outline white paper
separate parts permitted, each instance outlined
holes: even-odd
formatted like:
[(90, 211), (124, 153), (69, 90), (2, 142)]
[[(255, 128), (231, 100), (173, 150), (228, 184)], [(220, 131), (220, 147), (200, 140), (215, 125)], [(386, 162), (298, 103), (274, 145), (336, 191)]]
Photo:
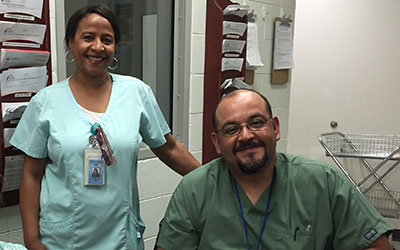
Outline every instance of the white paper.
[(222, 71), (232, 70), (241, 71), (242, 69), (243, 64), (244, 60), (243, 58), (222, 58)]
[(275, 31), (274, 50), (274, 54), (273, 67), (276, 71), (276, 69), (289, 69), (293, 68), (293, 41), (292, 26), (283, 24), (283, 22), (277, 21), (275, 25)]
[(258, 31), (257, 24), (255, 23), (248, 23), (247, 43), (246, 56), (246, 64), (248, 69), (255, 69), (256, 67), (260, 67), (264, 65), (261, 60), (260, 53), (259, 54), (258, 35)]
[(221, 89), (227, 89), (231, 84), (232, 86), (233, 80), (235, 78), (227, 78), (229, 79), (225, 79), (225, 80), (221, 85)]
[(1, 0), (0, 5), (0, 13), (10, 12), (25, 13), (30, 14), (39, 18), (42, 18), (43, 0)]
[(24, 20), (33, 21), (36, 19), (32, 16), (23, 15), (17, 14), (4, 14), (4, 18), (11, 19)]
[(13, 121), (17, 121), (20, 119), (28, 104), (28, 102), (4, 102), (2, 103), (1, 104), (2, 108), (3, 122), (5, 122), (10, 121), (14, 124), (17, 124), (11, 121)]
[(42, 24), (35, 24), (21, 23), (4, 21), (0, 21), (0, 41), (15, 40), (21, 40), (32, 41), (43, 45), (43, 42), (46, 30), (46, 25)]
[(230, 34), (226, 35), (226, 38), (235, 39), (239, 39), (240, 37), (240, 35), (237, 35)]
[(232, 4), (233, 5), (229, 5), (224, 9), (223, 14), (226, 15), (233, 15), (238, 16), (241, 18), (246, 15), (247, 15), (249, 10), (249, 6), (244, 5)]
[(235, 58), (240, 57), (240, 54), (234, 53), (233, 53), (226, 53), (225, 52), (224, 57), (228, 58), (229, 57), (237, 57)]
[(12, 136), (15, 131), (15, 128), (4, 128), (3, 130), (4, 146), (5, 148), (13, 146), (9, 143), (10, 141)]
[(14, 42), (3, 42), (3, 46), (14, 47), (21, 47), (36, 48), (40, 48), (40, 44), (34, 43), (30, 43)]
[(48, 78), (46, 66), (41, 66), (39, 67), (32, 67), (13, 69), (6, 70), (2, 73), (0, 78), (1, 86), (1, 96), (7, 95), (12, 93), (23, 92), (31, 92), (35, 93), (46, 86)]
[(223, 35), (232, 34), (236, 35), (243, 36), (247, 28), (247, 24), (246, 23), (238, 22), (227, 21), (223, 21)]
[(47, 64), (49, 57), (50, 53), (47, 51), (25, 50), (9, 49), (0, 49), (0, 70), (6, 68), (12, 67), (31, 66), (43, 66)]
[(12, 191), (14, 190), (18, 190), (21, 182), (23, 165), (24, 157), (24, 155), (16, 155), (14, 156), (6, 156), (5, 159), (5, 165), (3, 181), (2, 192)]
[(224, 39), (223, 38), (222, 45), (222, 53), (231, 52), (233, 52), (241, 54), (246, 43), (246, 42), (247, 41), (243, 40)]
[(26, 108), (27, 105), (28, 107), (28, 102), (4, 102), (1, 104), (1, 108), (3, 113), (3, 122), (5, 122), (9, 121), (13, 124), (17, 124), (19, 120), (24, 112)]

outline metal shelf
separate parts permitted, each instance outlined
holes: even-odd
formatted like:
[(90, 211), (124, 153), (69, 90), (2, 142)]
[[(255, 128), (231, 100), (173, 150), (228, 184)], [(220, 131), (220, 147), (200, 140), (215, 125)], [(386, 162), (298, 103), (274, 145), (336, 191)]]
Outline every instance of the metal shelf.
[[(400, 192), (394, 192), (383, 182), (383, 178), (395, 169), (400, 163), (400, 136), (392, 135), (379, 135), (357, 134), (346, 134), (339, 132), (332, 132), (330, 133), (324, 133), (319, 137), (319, 141), (326, 151), (327, 156), (330, 156), (344, 174), (357, 189), (364, 194), (383, 216), (398, 218), (400, 217)], [(356, 183), (339, 160), (339, 158), (359, 158), (365, 166), (371, 172), (366, 176), (360, 182)], [(381, 161), (377, 166), (373, 167), (368, 163), (367, 159), (376, 159)], [(378, 175), (377, 171), (386, 165), (390, 165), (383, 172)], [(371, 179), (374, 176), (372, 183), (366, 186), (366, 181)], [(372, 189), (379, 183), (382, 189)]]
[(337, 132), (333, 133), (326, 133), (321, 135), (320, 137), (327, 147), (329, 147), (333, 154), (337, 157), (350, 157), (361, 158), (384, 159), (390, 156), (390, 160), (395, 160), (400, 159), (400, 152), (398, 152), (393, 155), (391, 155), (400, 145), (400, 136), (380, 135), (370, 135), (344, 134)]

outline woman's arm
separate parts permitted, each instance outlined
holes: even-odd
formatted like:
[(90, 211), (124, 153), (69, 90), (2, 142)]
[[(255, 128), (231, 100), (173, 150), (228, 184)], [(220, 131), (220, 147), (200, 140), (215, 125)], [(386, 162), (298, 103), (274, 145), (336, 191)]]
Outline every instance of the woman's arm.
[(23, 167), (22, 177), (20, 189), (20, 209), (23, 225), (24, 240), (25, 244), (28, 249), (45, 249), (45, 248), (39, 239), (39, 205), (41, 185), (41, 181), (44, 174), (46, 158), (42, 159), (33, 158), (29, 156), (25, 155)]
[(165, 137), (167, 142), (163, 146), (156, 148), (152, 148), (153, 153), (157, 155), (158, 158), (176, 172), (182, 175), (184, 175), (194, 169), (200, 166), (200, 164), (186, 148), (179, 142), (173, 137), (171, 133), (168, 133)]

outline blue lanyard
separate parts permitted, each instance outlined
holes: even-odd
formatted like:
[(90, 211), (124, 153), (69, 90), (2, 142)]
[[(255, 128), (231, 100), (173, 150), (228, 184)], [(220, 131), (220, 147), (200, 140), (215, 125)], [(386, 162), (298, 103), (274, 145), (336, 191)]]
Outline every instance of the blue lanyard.
[[(266, 221), (268, 217), (268, 213), (270, 204), (272, 191), (275, 183), (276, 176), (275, 171), (274, 171), (268, 196), (267, 201), (267, 205), (261, 230), (258, 241), (257, 247), (256, 249), (258, 250), (261, 243), (262, 236), (265, 228)], [(236, 181), (233, 179), (234, 184), (240, 209), (243, 225), (244, 230), (247, 244), (248, 250), (250, 250), (250, 243), (249, 243), (247, 230), (244, 216), (242, 204), (240, 198), (239, 192), (238, 190)]]

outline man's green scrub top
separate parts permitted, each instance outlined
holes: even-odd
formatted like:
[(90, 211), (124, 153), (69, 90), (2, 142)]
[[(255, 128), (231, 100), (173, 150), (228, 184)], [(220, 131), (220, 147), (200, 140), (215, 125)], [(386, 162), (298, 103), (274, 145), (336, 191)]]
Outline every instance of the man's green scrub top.
[[(391, 230), (379, 214), (362, 195), (349, 182), (337, 169), (308, 159), (278, 153), (275, 166), (276, 172), (276, 179), (271, 198), (269, 213), (259, 249), (267, 250), (323, 250), (328, 249), (345, 250), (362, 249), (370, 244), (383, 234)], [(167, 250), (181, 249), (190, 250), (194, 249), (205, 250), (238, 249), (247, 249), (245, 234), (236, 193), (228, 170), (223, 159), (219, 158), (185, 176), (177, 188), (171, 200), (166, 213), (157, 245)], [(238, 185), (251, 249), (256, 249), (265, 213), (269, 188), (267, 188), (254, 206), (247, 197), (243, 190)]]
[(84, 148), (89, 145), (88, 139), (91, 134), (90, 129), (93, 123), (77, 104), (66, 80), (43, 89), (32, 98), (11, 140), (11, 144), (33, 158), (48, 158), (41, 185), (39, 226), (40, 230), (40, 239), (47, 249), (102, 249), (106, 250), (117, 249), (143, 249), (143, 233), (145, 225), (140, 216), (137, 183), (137, 157), (142, 140), (152, 148), (162, 146), (165, 142), (164, 135), (170, 132), (149, 86), (134, 77), (112, 74), (113, 82), (112, 91), (107, 109), (100, 123), (106, 134), (117, 162), (105, 168), (105, 186), (84, 186)]

